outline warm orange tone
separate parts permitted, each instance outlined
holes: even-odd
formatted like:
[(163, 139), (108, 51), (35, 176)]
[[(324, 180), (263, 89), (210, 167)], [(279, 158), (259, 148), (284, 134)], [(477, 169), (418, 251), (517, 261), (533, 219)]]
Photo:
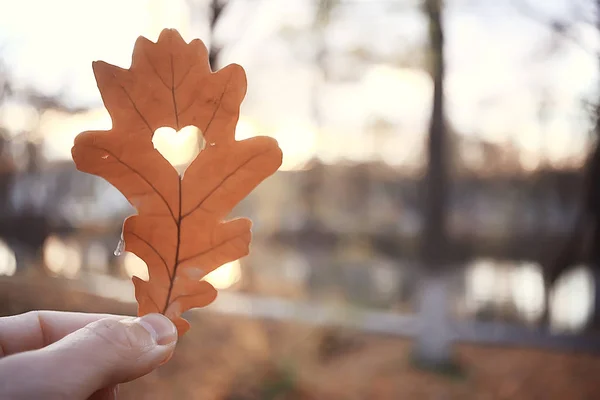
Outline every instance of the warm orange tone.
[[(130, 69), (126, 70), (100, 61), (93, 63), (95, 77), (105, 105), (112, 119), (113, 127), (110, 131), (89, 131), (78, 134), (71, 153), (78, 169), (104, 178), (122, 192), (139, 213), (127, 218), (123, 227), (125, 250), (135, 254), (147, 263), (149, 275), (148, 282), (133, 276), (139, 316), (154, 312), (163, 313), (175, 323), (181, 335), (189, 329), (189, 323), (181, 317), (181, 313), (191, 308), (206, 306), (216, 298), (216, 289), (202, 278), (219, 266), (248, 255), (251, 236), (251, 220), (239, 219), (222, 222), (232, 209), (262, 181), (278, 169), (282, 161), (282, 153), (275, 140), (268, 137), (256, 137), (237, 142), (234, 136), (240, 105), (246, 93), (246, 79), (244, 69), (234, 63), (212, 74), (208, 62), (208, 53), (204, 44), (196, 39), (187, 45), (176, 30), (163, 30), (156, 44), (140, 36), (135, 45)], [(181, 177), (153, 145), (152, 136), (159, 127), (170, 127), (177, 130), (193, 124), (203, 132), (206, 145)]]

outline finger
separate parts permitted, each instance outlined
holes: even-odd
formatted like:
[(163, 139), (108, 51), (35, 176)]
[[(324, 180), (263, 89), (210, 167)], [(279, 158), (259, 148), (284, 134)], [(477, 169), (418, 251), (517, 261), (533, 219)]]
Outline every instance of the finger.
[(69, 312), (45, 311), (33, 311), (18, 315), (0, 318), (0, 357), (25, 351), (38, 349), (44, 347), (85, 326), (90, 323), (104, 318), (119, 319), (127, 318), (129, 317), (106, 314), (96, 314)]
[(86, 399), (100, 389), (112, 386), (135, 379), (148, 373), (170, 358), (173, 352), (177, 339), (177, 330), (169, 319), (159, 314), (150, 314), (140, 318), (115, 319), (111, 318), (101, 319), (90, 324), (41, 349), (8, 356), (0, 360), (0, 398), (40, 398), (48, 399), (61, 398)]

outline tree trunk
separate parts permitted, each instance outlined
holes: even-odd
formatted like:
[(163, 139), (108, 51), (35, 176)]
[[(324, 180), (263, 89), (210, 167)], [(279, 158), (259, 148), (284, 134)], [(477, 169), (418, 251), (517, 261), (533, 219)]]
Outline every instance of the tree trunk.
[(424, 228), (422, 233), (421, 254), (424, 266), (419, 299), (420, 331), (415, 350), (415, 357), (420, 364), (430, 366), (450, 364), (451, 354), (451, 339), (448, 316), (449, 283), (444, 273), (447, 269), (447, 243), (446, 220), (448, 167), (444, 105), (444, 40), (442, 19), (443, 11), (442, 0), (425, 0), (425, 9), (429, 22), (431, 73), (434, 83), (433, 103), (429, 129), (427, 172), (424, 184)]
[[(590, 245), (591, 247), (590, 267), (593, 273), (594, 293), (593, 311), (592, 320), (589, 326), (594, 330), (600, 330), (600, 241), (600, 190), (598, 186), (600, 183), (600, 95), (596, 98), (594, 135), (596, 142), (596, 150), (597, 156), (595, 159), (595, 174), (592, 174), (593, 177), (588, 184), (592, 193), (589, 197), (590, 208), (594, 209), (594, 220), (595, 224)], [(596, 29), (600, 35), (600, 0), (596, 0)], [(598, 58), (598, 68), (600, 71), (600, 55)]]
[(415, 355), (418, 362), (422, 365), (428, 367), (434, 367), (450, 364), (452, 357), (452, 348), (450, 339), (452, 335), (449, 317), (448, 307), (449, 291), (449, 282), (445, 274), (439, 273), (434, 274), (430, 273), (425, 275), (421, 282), (419, 290), (419, 327), (420, 333), (418, 337), (415, 349)]
[(426, 9), (429, 21), (431, 64), (431, 73), (434, 83), (433, 102), (429, 128), (428, 147), (428, 162), (424, 185), (424, 215), (425, 219), (422, 240), (422, 256), (427, 268), (431, 270), (438, 270), (445, 260), (447, 255), (446, 218), (448, 165), (447, 154), (447, 136), (445, 123), (444, 102), (444, 40), (442, 22), (442, 0), (425, 0)]
[(219, 67), (219, 56), (222, 49), (216, 42), (215, 38), (215, 34), (216, 26), (221, 16), (226, 5), (226, 2), (221, 0), (211, 0), (210, 7), (211, 14), (209, 22), (209, 27), (211, 36), (210, 40), (209, 53), (209, 64), (213, 72), (217, 71)]
[[(208, 52), (209, 64), (211, 71), (216, 72), (220, 66), (220, 60), (219, 58), (222, 50), (222, 46), (218, 44), (215, 38), (215, 34), (216, 28), (225, 8), (228, 4), (226, 0), (210, 0), (208, 7), (210, 11), (210, 14), (208, 22), (210, 35), (210, 40), (208, 48)], [(198, 130), (197, 141), (197, 151), (200, 152), (204, 147), (204, 138), (203, 133)]]
[(592, 305), (593, 309), (593, 313), (591, 317), (591, 320), (588, 325), (588, 330), (594, 333), (600, 332), (600, 271), (597, 265), (591, 266), (592, 270), (593, 294), (594, 296)]
[[(600, 323), (600, 276), (600, 185), (600, 96), (596, 98), (594, 136), (593, 148), (586, 162), (583, 173), (584, 177), (579, 214), (569, 237), (564, 246), (558, 254), (546, 268), (544, 272), (547, 290), (554, 284), (561, 274), (578, 263), (582, 260), (592, 271), (595, 300), (593, 304), (592, 318), (589, 325), (593, 329), (600, 329)], [(543, 327), (549, 325), (549, 305), (547, 301), (546, 308), (542, 323)], [(597, 17), (596, 24), (598, 32), (600, 32), (600, 0), (596, 0)], [(597, 64), (600, 71), (600, 57)]]

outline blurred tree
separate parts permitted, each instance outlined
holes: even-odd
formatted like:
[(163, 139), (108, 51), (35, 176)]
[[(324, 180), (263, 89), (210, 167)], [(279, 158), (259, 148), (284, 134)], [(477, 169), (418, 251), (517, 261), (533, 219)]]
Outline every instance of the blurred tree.
[(421, 365), (437, 365), (450, 363), (451, 354), (450, 332), (447, 319), (448, 315), (448, 283), (443, 275), (449, 261), (447, 257), (448, 240), (446, 223), (449, 167), (447, 145), (447, 138), (444, 104), (444, 88), (445, 66), (443, 17), (444, 7), (443, 0), (425, 0), (423, 6), (429, 23), (430, 71), (434, 85), (433, 100), (429, 128), (427, 151), (428, 156), (423, 189), (424, 225), (421, 238), (421, 258), (424, 264), (424, 274), (421, 287), (420, 308), (421, 330), (416, 346), (416, 356)]
[[(207, 4), (203, 4), (196, 0), (187, 0), (187, 4), (190, 10), (190, 17), (195, 17), (199, 15), (207, 15), (206, 23), (208, 27), (208, 39), (204, 43), (208, 42), (209, 64), (212, 71), (217, 71), (220, 67), (220, 56), (223, 49), (223, 44), (219, 43), (216, 33), (218, 27), (225, 14), (226, 9), (229, 4), (229, 0), (209, 0)], [(200, 151), (204, 146), (204, 139), (202, 133), (198, 131), (197, 146), (197, 151)], [(208, 13), (204, 12), (207, 7)]]
[[(54, 226), (52, 222), (52, 216), (47, 214), (42, 210), (36, 210), (27, 206), (22, 212), (16, 212), (10, 205), (13, 182), (17, 179), (23, 179), (23, 175), (34, 176), (40, 173), (42, 163), (41, 154), (39, 150), (40, 142), (33, 140), (33, 130), (21, 134), (25, 148), (23, 155), (27, 158), (26, 163), (17, 163), (16, 157), (14, 153), (14, 135), (8, 134), (4, 127), (0, 127), (0, 208), (0, 238), (5, 241), (15, 253), (17, 260), (17, 269), (20, 273), (28, 269), (43, 273), (39, 268), (43, 266), (41, 259), (42, 246), (46, 238), (53, 233), (70, 227)], [(10, 72), (0, 56), (0, 110), (7, 102), (16, 102), (33, 107), (40, 114), (48, 110), (55, 110), (68, 113), (82, 112), (83, 108), (69, 106), (63, 100), (63, 95), (54, 96), (41, 93), (35, 89), (27, 86), (15, 87)], [(68, 187), (57, 188), (57, 193), (67, 193)], [(31, 179), (30, 184), (34, 185), (40, 182), (36, 179)], [(19, 169), (19, 164), (23, 164), (23, 168)]]
[[(315, 0), (315, 15), (312, 27), (312, 31), (314, 43), (314, 63), (316, 67), (316, 72), (311, 94), (311, 109), (314, 123), (319, 137), (323, 127), (322, 94), (322, 87), (329, 79), (329, 75), (327, 67), (327, 62), (328, 50), (326, 42), (326, 32), (330, 22), (332, 12), (337, 2), (336, 0)], [(305, 196), (305, 203), (308, 211), (306, 225), (309, 230), (323, 230), (323, 224), (318, 212), (318, 204), (321, 200), (321, 191), (323, 187), (325, 169), (320, 168), (315, 170), (306, 186), (306, 190), (302, 192)]]
[(216, 39), (215, 34), (216, 28), (219, 21), (228, 2), (223, 0), (211, 0), (210, 4), (210, 8), (211, 12), (209, 22), (209, 28), (211, 33), (209, 51), (209, 64), (212, 70), (215, 71), (219, 69), (219, 57), (222, 47)]
[[(580, 191), (579, 209), (569, 235), (560, 247), (558, 252), (549, 256), (544, 264), (544, 279), (546, 290), (545, 308), (541, 323), (545, 326), (549, 325), (549, 300), (552, 288), (560, 276), (570, 269), (583, 262), (592, 269), (594, 278), (595, 296), (594, 309), (591, 327), (600, 330), (600, 171), (600, 91), (596, 96), (592, 118), (595, 120), (590, 151), (582, 172), (585, 179)], [(600, 33), (600, 0), (588, 0), (572, 3), (569, 14), (558, 17), (549, 17), (529, 4), (528, 0), (513, 0), (513, 4), (522, 14), (547, 27), (559, 38), (581, 47), (598, 59), (598, 71), (600, 71), (600, 52), (594, 52), (582, 45), (576, 34), (576, 27), (580, 24), (594, 24), (599, 35)], [(589, 19), (591, 8), (595, 8), (596, 20)], [(550, 45), (550, 51), (556, 51), (558, 44)]]
[(220, 62), (220, 56), (224, 46), (218, 39), (216, 33), (222, 21), (226, 15), (226, 12), (231, 2), (228, 0), (209, 0), (205, 1), (195, 0), (187, 0), (187, 4), (190, 11), (190, 18), (194, 19), (201, 15), (200, 21), (202, 25), (206, 24), (208, 31), (208, 37), (205, 43), (208, 42), (209, 64), (212, 71), (216, 71), (221, 67)]
[[(290, 43), (290, 48), (301, 61), (309, 63), (314, 67), (314, 78), (311, 85), (310, 104), (310, 110), (318, 142), (324, 123), (324, 116), (322, 107), (323, 95), (323, 86), (327, 84), (331, 77), (328, 67), (329, 50), (327, 46), (326, 37), (332, 14), (339, 2), (338, 0), (313, 0), (309, 3), (314, 14), (309, 27), (283, 27), (279, 33), (282, 38)], [(311, 267), (309, 282), (313, 282), (319, 279), (318, 272), (326, 263), (328, 247), (336, 235), (327, 225), (326, 218), (323, 206), (326, 202), (323, 195), (323, 190), (326, 185), (328, 169), (319, 159), (314, 159), (307, 163), (307, 171), (302, 176), (300, 181), (299, 200), (305, 216), (300, 233), (295, 240), (295, 247), (301, 247)], [(306, 36), (310, 36), (311, 44), (309, 53), (304, 53)]]
[[(423, 67), (420, 55), (422, 51), (417, 51), (415, 44), (404, 46), (389, 54), (382, 51), (372, 44), (360, 40), (342, 51), (329, 49), (327, 45), (327, 30), (337, 10), (343, 15), (345, 8), (380, 8), (383, 4), (391, 13), (400, 13), (415, 8), (414, 1), (393, 1), (369, 2), (334, 0), (313, 0), (314, 12), (313, 23), (307, 28), (283, 27), (279, 34), (288, 41), (297, 52), (297, 57), (306, 60), (306, 55), (300, 53), (300, 49), (306, 49), (305, 42), (306, 35), (312, 38), (310, 61), (314, 66), (315, 72), (311, 95), (312, 120), (318, 133), (324, 126), (323, 103), (323, 86), (333, 82), (339, 82), (351, 80), (361, 80), (364, 66), (374, 63), (389, 62), (393, 64), (401, 63), (404, 67), (411, 66)], [(326, 229), (323, 225), (325, 216), (321, 214), (323, 198), (323, 190), (327, 190), (324, 175), (331, 169), (325, 168), (313, 168), (312, 172), (306, 174), (302, 192), (304, 205), (308, 211), (305, 229), (313, 233)], [(372, 196), (372, 177), (373, 164), (354, 169), (357, 174), (350, 177), (348, 197), (362, 206), (354, 209), (353, 214), (363, 221), (360, 227), (366, 227), (369, 220), (369, 200)], [(383, 117), (375, 116), (367, 124), (365, 135), (369, 135), (366, 140), (367, 144), (371, 143), (377, 149), (383, 143), (382, 131), (390, 129)], [(351, 63), (337, 63), (341, 58)], [(320, 165), (319, 160), (312, 164)], [(336, 68), (336, 64), (344, 67)], [(353, 231), (347, 234), (354, 235)], [(373, 136), (380, 134), (377, 138)]]
[(443, 0), (425, 0), (425, 10), (429, 19), (430, 55), (430, 70), (434, 85), (432, 110), (429, 125), (427, 152), (427, 161), (424, 185), (424, 212), (425, 220), (422, 245), (423, 259), (430, 269), (436, 269), (442, 266), (446, 258), (445, 249), (447, 244), (446, 217), (449, 168), (447, 146), (447, 133), (444, 106), (444, 77), (445, 73), (444, 58), (444, 39), (442, 15), (443, 11)]

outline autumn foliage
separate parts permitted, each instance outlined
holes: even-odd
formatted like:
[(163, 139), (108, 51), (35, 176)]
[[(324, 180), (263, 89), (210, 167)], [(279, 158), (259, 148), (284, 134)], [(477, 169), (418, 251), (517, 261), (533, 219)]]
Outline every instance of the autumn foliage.
[[(93, 69), (104, 104), (111, 117), (113, 125), (110, 131), (86, 131), (76, 137), (72, 151), (73, 160), (80, 171), (100, 176), (117, 188), (137, 210), (137, 214), (126, 219), (122, 235), (126, 250), (143, 259), (148, 267), (149, 281), (133, 276), (139, 315), (156, 312), (163, 313), (173, 321), (182, 336), (189, 328), (189, 323), (180, 316), (190, 308), (206, 306), (216, 298), (216, 289), (201, 278), (220, 266), (248, 255), (251, 236), (251, 221), (245, 218), (223, 221), (233, 208), (261, 182), (276, 171), (282, 163), (282, 153), (275, 140), (268, 137), (256, 137), (241, 141), (235, 141), (235, 128), (247, 86), (245, 72), (241, 66), (232, 64), (214, 73), (210, 70), (206, 46), (198, 38), (187, 44), (176, 30), (163, 30), (156, 44), (141, 36), (135, 44), (131, 67), (123, 69), (101, 61), (93, 62)], [(206, 145), (181, 176), (153, 145), (152, 138), (157, 128), (168, 127), (178, 130), (192, 124), (202, 132)]]

